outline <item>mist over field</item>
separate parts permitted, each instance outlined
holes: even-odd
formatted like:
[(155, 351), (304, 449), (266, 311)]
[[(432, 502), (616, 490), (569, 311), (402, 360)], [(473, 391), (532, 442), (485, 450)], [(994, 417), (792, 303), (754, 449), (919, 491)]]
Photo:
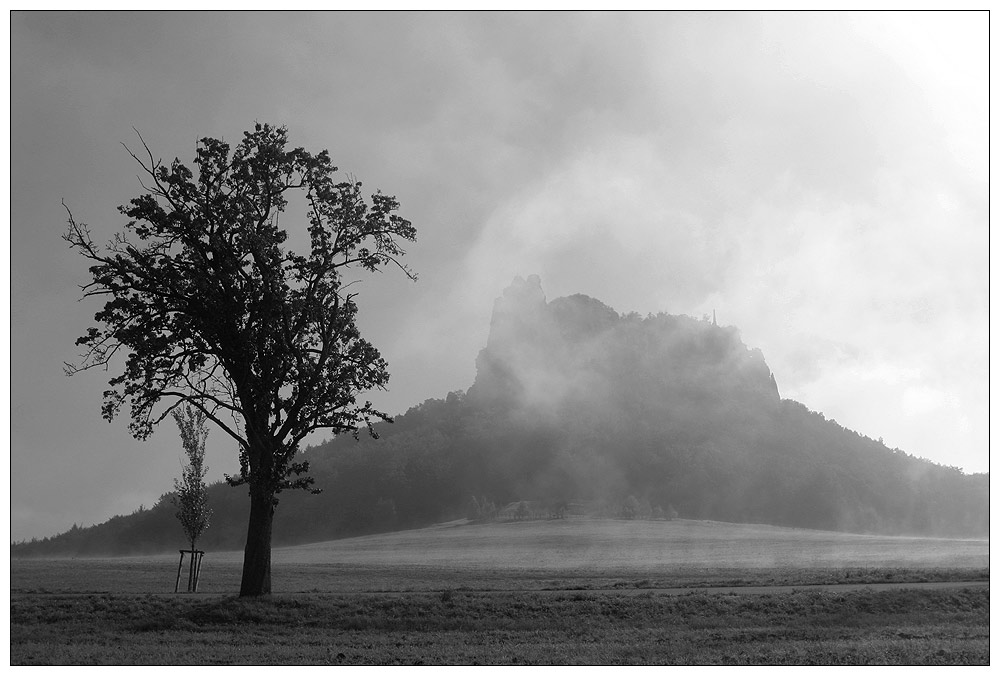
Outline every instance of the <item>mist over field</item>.
[[(287, 593), (307, 591), (360, 592), (395, 589), (486, 588), (572, 588), (579, 585), (596, 588), (650, 586), (663, 587), (713, 584), (721, 586), (755, 580), (768, 584), (822, 579), (827, 582), (927, 580), (950, 571), (975, 580), (988, 568), (989, 549), (987, 540), (858, 535), (760, 525), (683, 520), (665, 521), (574, 518), (477, 524), (462, 520), (419, 529), (278, 548), (274, 550), (274, 564), (281, 573), (275, 580), (275, 592)], [(51, 590), (143, 592), (172, 589), (177, 553), (152, 556), (39, 561), (15, 558), (12, 563), (12, 588), (24, 591), (40, 588)], [(238, 581), (242, 552), (210, 551), (204, 562), (203, 591), (228, 593)]]
[(988, 544), (982, 540), (863, 536), (767, 526), (679, 520), (664, 522), (574, 519), (560, 522), (500, 523), (477, 527), (458, 522), (419, 530), (286, 548), (278, 553), (278, 561), (292, 565), (341, 564), (363, 566), (379, 562), (403, 566), (469, 569), (479, 571), (587, 571), (627, 575), (678, 570), (816, 568), (982, 568), (988, 565)]

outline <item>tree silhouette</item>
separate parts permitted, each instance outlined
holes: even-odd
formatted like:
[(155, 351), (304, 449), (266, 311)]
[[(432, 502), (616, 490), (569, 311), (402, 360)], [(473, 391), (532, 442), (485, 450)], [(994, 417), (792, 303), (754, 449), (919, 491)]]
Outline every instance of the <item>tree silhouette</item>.
[[(376, 192), (367, 204), (358, 181), (334, 182), (335, 168), (326, 149), (314, 155), (301, 148), (288, 149), (286, 128), (257, 124), (232, 151), (223, 140), (203, 138), (194, 159), (197, 175), (176, 159), (168, 167), (154, 158), (142, 136), (143, 158), (129, 151), (142, 169), (143, 193), (118, 209), (129, 221), (104, 249), (95, 244), (87, 225), (75, 221), (70, 209), (67, 242), (93, 263), (83, 296), (107, 298), (104, 308), (94, 316), (99, 324), (76, 341), (85, 350), (78, 365), (67, 364), (68, 374), (124, 362), (121, 374), (111, 378), (104, 394), (103, 416), (111, 421), (127, 403), (130, 408), (130, 430), (137, 439), (147, 438), (155, 425), (182, 403), (193, 405), (238, 443), (241, 471), (230, 483), (249, 485), (250, 510), (240, 595), (249, 596), (270, 593), (272, 521), (278, 493), (287, 488), (309, 488), (308, 465), (296, 460), (300, 442), (313, 430), (326, 429), (340, 435), (389, 417), (368, 403), (358, 404), (357, 393), (387, 384), (387, 365), (374, 346), (361, 337), (355, 321), (357, 306), (343, 275), (349, 270), (376, 271), (395, 264), (411, 279), (416, 278), (401, 262), (400, 240), (415, 240), (412, 224), (394, 213), (399, 205), (393, 197)], [(303, 196), (310, 246), (306, 256), (286, 248), (287, 232), (277, 225), (290, 193)]]
[(208, 434), (204, 412), (192, 406), (185, 406), (173, 410), (172, 415), (178, 426), (188, 464), (182, 468), (182, 478), (174, 481), (175, 493), (173, 501), (178, 510), (177, 515), (193, 552), (198, 539), (208, 526), (211, 513), (207, 503), (207, 488), (204, 482), (204, 477), (207, 469), (204, 465), (205, 444)]

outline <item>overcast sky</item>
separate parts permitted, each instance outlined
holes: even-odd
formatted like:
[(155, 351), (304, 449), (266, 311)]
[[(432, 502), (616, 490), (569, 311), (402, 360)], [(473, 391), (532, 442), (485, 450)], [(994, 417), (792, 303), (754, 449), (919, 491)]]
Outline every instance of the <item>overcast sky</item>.
[[(236, 139), (256, 121), (288, 125), (292, 144), (328, 150), (343, 172), (397, 197), (419, 233), (406, 258), (420, 278), (415, 284), (390, 271), (365, 283), (360, 297), (362, 329), (390, 363), (390, 391), (371, 398), (391, 414), (472, 384), (476, 353), (485, 345), (493, 301), (516, 275), (539, 274), (548, 299), (584, 292), (623, 312), (717, 315), (720, 324), (737, 326), (748, 345), (762, 349), (782, 392), (845, 426), (915, 455), (972, 472), (988, 470), (988, 16), (985, 12), (858, 14), (492, 14), (14, 13), (11, 18), (11, 538), (43, 537), (153, 504), (180, 473), (182, 453), (176, 427), (167, 423), (147, 442), (132, 441), (123, 418), (109, 424), (99, 414), (108, 373), (89, 372), (67, 379), (62, 370), (100, 305), (79, 300), (88, 265), (61, 240), (66, 218), (60, 199), (104, 242), (124, 223), (116, 208), (138, 194), (137, 168), (120, 143), (136, 144), (135, 126), (158, 156), (191, 162), (198, 137)], [(217, 430), (209, 437), (209, 478), (238, 470), (235, 449)]]

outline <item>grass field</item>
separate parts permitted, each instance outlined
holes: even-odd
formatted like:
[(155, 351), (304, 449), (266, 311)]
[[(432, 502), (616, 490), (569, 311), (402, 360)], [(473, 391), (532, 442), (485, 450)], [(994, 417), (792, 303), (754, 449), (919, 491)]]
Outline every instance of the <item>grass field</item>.
[[(725, 584), (742, 580), (779, 584), (820, 576), (821, 581), (841, 580), (845, 571), (858, 575), (885, 569), (913, 569), (925, 576), (936, 569), (987, 569), (989, 564), (988, 540), (870, 536), (769, 526), (698, 521), (637, 521), (569, 519), (486, 524), (450, 523), (429, 528), (275, 549), (273, 553), (273, 589), (276, 593), (310, 591), (417, 591), (464, 587), (479, 589), (530, 589), (612, 585), (618, 580), (648, 580), (657, 586), (687, 586), (689, 580)], [(11, 560), (11, 591), (140, 593), (174, 591), (178, 554), (110, 559)], [(243, 552), (208, 552), (203, 563), (201, 592), (233, 593), (238, 589)]]
[[(938, 588), (827, 587), (823, 584), (988, 579), (988, 541), (875, 537), (761, 526), (688, 521), (640, 522), (582, 520), (463, 525), (459, 524), (274, 550), (272, 598), (238, 600), (240, 552), (210, 552), (204, 560), (202, 594), (173, 594), (177, 555), (96, 560), (11, 560), (11, 664), (198, 664), (223, 663), (326, 664), (983, 664), (989, 663), (989, 584)], [(716, 589), (746, 585), (775, 586), (767, 590)], [(777, 585), (815, 585), (791, 590)]]

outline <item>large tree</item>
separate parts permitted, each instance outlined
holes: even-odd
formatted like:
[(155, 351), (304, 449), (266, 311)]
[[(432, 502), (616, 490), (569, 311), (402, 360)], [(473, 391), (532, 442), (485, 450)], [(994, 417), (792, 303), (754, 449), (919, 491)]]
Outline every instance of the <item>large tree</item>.
[[(300, 442), (315, 429), (354, 434), (377, 419), (389, 420), (369, 402), (358, 403), (359, 393), (387, 385), (387, 365), (374, 346), (361, 337), (356, 322), (356, 293), (348, 292), (356, 273), (396, 265), (411, 279), (416, 278), (400, 261), (402, 240), (415, 240), (415, 229), (397, 214), (397, 199), (377, 192), (366, 202), (359, 181), (338, 181), (327, 150), (314, 155), (301, 148), (288, 149), (286, 128), (257, 124), (233, 149), (221, 139), (203, 138), (197, 146), (194, 172), (176, 159), (168, 166), (155, 158), (140, 135), (141, 153), (129, 151), (141, 167), (142, 194), (118, 209), (130, 221), (104, 248), (96, 245), (86, 224), (76, 222), (70, 210), (66, 241), (93, 263), (83, 294), (107, 299), (95, 318), (97, 325), (76, 341), (85, 349), (78, 364), (67, 364), (67, 373), (119, 365), (104, 394), (103, 416), (111, 421), (126, 403), (130, 409), (130, 432), (142, 440), (180, 404), (195, 406), (238, 443), (241, 471), (230, 483), (249, 485), (250, 509), (240, 596), (270, 593), (272, 521), (278, 493), (287, 488), (309, 488), (308, 465), (296, 460)], [(277, 224), (293, 193), (301, 197), (310, 250), (303, 256), (286, 247), (287, 232)]]

